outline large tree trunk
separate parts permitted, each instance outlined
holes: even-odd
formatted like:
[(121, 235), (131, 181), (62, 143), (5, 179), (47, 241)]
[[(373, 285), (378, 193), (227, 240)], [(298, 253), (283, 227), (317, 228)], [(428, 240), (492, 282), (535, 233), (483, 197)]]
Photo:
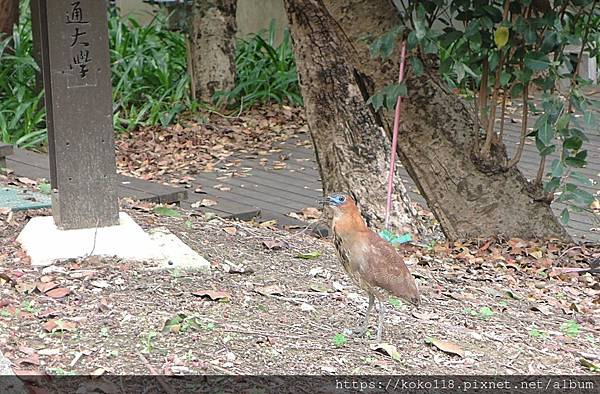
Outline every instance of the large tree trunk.
[[(325, 193), (346, 191), (352, 194), (369, 226), (383, 228), (386, 200), (386, 184), (390, 153), (390, 146), (384, 130), (377, 124), (373, 115), (364, 103), (362, 79), (347, 58), (356, 55), (341, 30), (326, 10), (321, 0), (286, 0), (285, 4), (291, 30), (301, 89), (309, 126), (319, 165)], [(414, 212), (398, 172), (396, 172), (394, 200), (390, 223), (394, 230), (417, 232)]]
[(191, 44), (192, 76), (196, 97), (206, 102), (211, 102), (213, 94), (218, 91), (227, 91), (234, 87), (236, 73), (235, 60), (236, 8), (237, 0), (195, 0), (192, 13), (191, 28)]
[(19, 13), (19, 0), (0, 0), (0, 37), (5, 35), (9, 36), (12, 35), (14, 25), (18, 23)]
[[(516, 168), (506, 171), (501, 168), (506, 159), (504, 144), (495, 145), (490, 159), (482, 160), (476, 156), (478, 136), (474, 126), (474, 113), (464, 100), (446, 90), (438, 77), (433, 72), (417, 77), (409, 71), (407, 75), (408, 97), (403, 103), (402, 129), (399, 136), (399, 154), (405, 166), (440, 223), (447, 238), (451, 240), (495, 236), (571, 240), (554, 215), (548, 202), (540, 199), (541, 191), (533, 186)], [(353, 59), (358, 70), (370, 77), (376, 91), (396, 80), (398, 67), (398, 56), (396, 51), (389, 60), (371, 59), (367, 45), (360, 39), (368, 34), (377, 37), (400, 23), (399, 15), (391, 0), (324, 0), (328, 10), (337, 21), (360, 55)]]

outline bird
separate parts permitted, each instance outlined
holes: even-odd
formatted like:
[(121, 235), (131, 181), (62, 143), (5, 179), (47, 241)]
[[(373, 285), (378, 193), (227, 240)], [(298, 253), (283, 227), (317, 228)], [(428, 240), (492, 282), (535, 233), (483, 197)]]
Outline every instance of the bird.
[(362, 217), (354, 199), (350, 193), (336, 192), (318, 200), (322, 204), (329, 207), (332, 212), (332, 222), (331, 227), (335, 249), (342, 266), (352, 281), (367, 293), (369, 297), (369, 303), (363, 324), (356, 330), (356, 335), (361, 336), (368, 330), (369, 318), (376, 297), (379, 304), (379, 313), (376, 340), (381, 342), (385, 311), (384, 303), (390, 294), (411, 303), (417, 307), (420, 303), (420, 295), (415, 281), (402, 258), (391, 244), (369, 229)]

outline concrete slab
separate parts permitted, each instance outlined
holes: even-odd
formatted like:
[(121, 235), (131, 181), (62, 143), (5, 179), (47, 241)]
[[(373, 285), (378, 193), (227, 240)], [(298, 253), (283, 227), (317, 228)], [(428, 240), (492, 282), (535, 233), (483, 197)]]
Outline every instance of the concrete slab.
[(19, 235), (17, 239), (30, 257), (33, 266), (46, 266), (58, 261), (76, 258), (83, 258), (91, 255), (100, 256), (114, 256), (128, 260), (165, 262), (167, 259), (151, 239), (148, 234), (125, 213), (121, 212), (119, 216), (120, 224), (116, 226), (86, 229), (62, 230), (57, 228), (52, 217), (35, 217), (30, 220)]
[(156, 246), (160, 249), (167, 259), (161, 262), (155, 269), (172, 269), (191, 270), (208, 272), (210, 269), (210, 263), (204, 258), (186, 244), (174, 234), (170, 232), (167, 228), (161, 227), (149, 230), (150, 237)]

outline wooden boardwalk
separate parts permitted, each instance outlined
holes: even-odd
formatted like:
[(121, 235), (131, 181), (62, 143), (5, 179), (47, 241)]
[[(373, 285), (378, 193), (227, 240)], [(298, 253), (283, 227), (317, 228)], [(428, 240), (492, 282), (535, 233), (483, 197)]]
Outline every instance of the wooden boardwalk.
[[(127, 197), (132, 199), (156, 202), (161, 203), (173, 203), (178, 202), (187, 198), (187, 191), (183, 189), (166, 186), (130, 177), (118, 175), (118, 194), (119, 198), (123, 198)], [(13, 154), (6, 158), (7, 168), (13, 170), (16, 175), (30, 178), (31, 179), (50, 179), (49, 160), (47, 155), (32, 152), (21, 149), (15, 149)]]
[[(214, 172), (205, 172), (197, 174), (188, 193), (184, 189), (167, 186), (119, 175), (119, 196), (165, 203), (180, 202), (183, 207), (195, 209), (202, 212), (211, 212), (220, 216), (247, 220), (255, 218), (261, 221), (276, 220), (281, 227), (306, 225), (288, 214), (298, 212), (304, 208), (317, 206), (316, 199), (322, 196), (322, 186), (313, 148), (308, 133), (301, 133), (280, 144), (267, 156), (252, 155), (238, 152)], [(48, 156), (17, 149), (14, 154), (7, 157), (7, 164), (17, 175), (32, 178), (49, 178)], [(600, 216), (587, 213), (572, 213), (567, 229), (576, 240), (600, 242)], [(589, 165), (577, 172), (595, 181), (594, 185), (585, 189), (600, 198), (598, 183), (600, 176), (600, 133), (588, 132), (589, 140), (587, 144)], [(518, 167), (528, 179), (534, 178), (537, 171), (539, 158), (534, 141), (530, 138), (526, 142), (522, 158)], [(518, 146), (520, 124), (512, 122), (507, 118), (505, 125), (505, 141), (510, 158)], [(405, 170), (401, 168), (402, 177), (412, 199), (426, 206), (414, 183)], [(557, 215), (563, 210), (564, 204), (554, 203), (553, 208)], [(216, 203), (216, 205), (198, 206), (203, 200)], [(555, 153), (549, 157), (548, 164), (559, 155)], [(200, 187), (204, 193), (191, 192)], [(231, 165), (232, 161), (237, 161), (236, 165)]]
[[(218, 202), (213, 208), (231, 212), (229, 205), (234, 203), (238, 211), (245, 209), (244, 215), (247, 217), (260, 210), (259, 220), (268, 220), (277, 219), (280, 226), (299, 225), (299, 221), (288, 216), (289, 212), (297, 212), (306, 207), (316, 207), (316, 199), (322, 196), (322, 186), (313, 148), (307, 142), (310, 138), (307, 132), (278, 145), (279, 152), (274, 152), (269, 156), (250, 156), (242, 154), (235, 154), (233, 158), (241, 160), (241, 167), (253, 168), (251, 170), (232, 175), (232, 167), (223, 166), (213, 173), (200, 173), (194, 182), (196, 188), (201, 185), (207, 196)], [(567, 230), (578, 241), (586, 241), (600, 242), (600, 216), (587, 213), (571, 213)], [(590, 132), (588, 136), (590, 140), (587, 144), (589, 165), (585, 168), (578, 169), (579, 173), (595, 181), (594, 187), (582, 187), (600, 198), (598, 184), (600, 176), (600, 135)], [(535, 177), (539, 163), (539, 156), (533, 138), (528, 138), (518, 167), (529, 180)], [(505, 123), (505, 141), (510, 158), (514, 153), (519, 143), (520, 123), (513, 123), (508, 117)], [(425, 200), (419, 193), (415, 184), (404, 168), (401, 168), (402, 177), (412, 199), (427, 207)], [(285, 169), (275, 169), (273, 164), (281, 161), (282, 156), (287, 157)], [(565, 205), (555, 202), (552, 208), (558, 216)], [(225, 192), (215, 189), (218, 184), (231, 189)], [(555, 153), (547, 159), (548, 166), (559, 153)]]

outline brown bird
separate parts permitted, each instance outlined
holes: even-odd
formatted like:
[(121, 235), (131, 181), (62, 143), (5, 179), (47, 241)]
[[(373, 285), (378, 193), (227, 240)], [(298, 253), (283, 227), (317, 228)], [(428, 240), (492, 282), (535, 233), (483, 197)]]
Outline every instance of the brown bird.
[(368, 228), (359, 211), (351, 195), (344, 193), (334, 193), (319, 201), (330, 207), (333, 213), (332, 228), (334, 243), (340, 262), (352, 280), (369, 295), (369, 303), (364, 322), (358, 330), (358, 335), (364, 334), (368, 327), (369, 316), (376, 297), (379, 303), (379, 316), (377, 332), (377, 341), (381, 341), (385, 311), (384, 302), (388, 297), (389, 293), (415, 305), (420, 304), (420, 296), (413, 277), (394, 247)]

